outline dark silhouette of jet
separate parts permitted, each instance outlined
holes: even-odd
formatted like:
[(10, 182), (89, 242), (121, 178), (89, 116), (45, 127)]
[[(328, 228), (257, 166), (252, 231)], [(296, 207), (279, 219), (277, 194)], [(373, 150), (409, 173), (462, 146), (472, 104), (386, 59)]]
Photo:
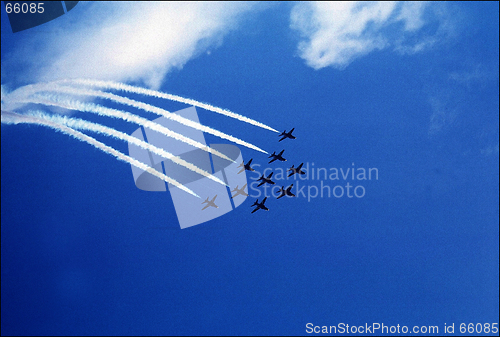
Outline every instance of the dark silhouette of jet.
[(244, 191), (247, 185), (246, 183), (241, 189), (238, 189), (238, 186), (233, 190), (230, 192), (235, 192), (236, 190), (236, 194), (231, 197), (232, 198), (234, 198), (239, 195), (250, 196)]
[(272, 181), (271, 178), (273, 174), (273, 172), (271, 172), (268, 176), (267, 178), (263, 176), (265, 175), (263, 173), (262, 175), (257, 181), (263, 181), (256, 187), (258, 187), (266, 183), (273, 185), (276, 183)]
[(283, 149), (279, 154), (276, 155), (274, 151), (268, 158), (274, 157), (273, 158), (269, 163), (271, 163), (275, 161), (275, 160), (286, 161), (286, 159), (282, 157), (282, 155), (284, 151)]
[(214, 202), (215, 198), (216, 200), (217, 195), (215, 195), (212, 200), (209, 201), (208, 198), (209, 198), (208, 196), (206, 200), (202, 202), (202, 204), (207, 203), (207, 205), (201, 209), (204, 210), (210, 206), (215, 207), (213, 208), (218, 208), (218, 207)]
[(292, 186), (293, 188), (293, 184), (290, 185), (290, 186), (285, 189), (287, 190), (285, 190), (283, 185), (280, 191), (281, 195), (276, 198), (279, 199), (286, 195), (291, 197), (295, 197), (295, 196), (291, 191)]
[(250, 213), (253, 213), (260, 209), (262, 209), (268, 211), (270, 210), (264, 205), (264, 204), (267, 198), (266, 196), (262, 201), (261, 203), (258, 202), (258, 198), (251, 207), (258, 206)]
[(244, 171), (245, 170), (252, 171), (256, 171), (250, 166), (253, 159), (253, 158), (249, 160), (247, 164), (244, 164), (244, 161), (236, 168), (243, 167), (238, 173), (238, 174)]
[(292, 139), (296, 139), (296, 137), (292, 135), (292, 133), (294, 130), (294, 129), (293, 127), (290, 131), (290, 132), (287, 133), (285, 129), (284, 132), (279, 135), (280, 137), (282, 136), (284, 137), (279, 140), (279, 142), (280, 142), (285, 139), (288, 138)]
[(289, 169), (286, 171), (291, 171), (291, 173), (287, 176), (289, 177), (296, 173), (301, 174), (305, 174), (305, 172), (301, 170), (301, 169), (303, 165), (303, 163), (302, 163), (296, 168), (294, 168), (294, 165)]

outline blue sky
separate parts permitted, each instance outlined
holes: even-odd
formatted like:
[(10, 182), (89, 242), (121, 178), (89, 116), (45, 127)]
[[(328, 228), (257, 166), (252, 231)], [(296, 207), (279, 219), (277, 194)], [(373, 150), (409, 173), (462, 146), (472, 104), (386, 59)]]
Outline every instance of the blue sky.
[[(133, 182), (130, 166), (82, 142), (43, 126), (2, 124), (1, 278), (2, 282), (2, 334), (25, 335), (208, 334), (307, 335), (306, 323), (329, 326), (341, 323), (359, 326), (378, 322), (387, 326), (438, 326), (441, 334), (445, 324), (475, 323), (498, 323), (499, 119), (499, 3), (351, 4), (352, 5), (287, 3), (177, 4), (81, 3), (59, 19), (12, 35), (4, 9), (2, 13), (2, 106), (25, 114), (28, 106), (12, 106), (7, 94), (24, 85), (61, 79), (84, 78), (118, 81), (188, 97), (233, 111), (266, 124), (280, 131), (294, 127), (297, 139), (278, 142), (278, 134), (198, 108), (201, 123), (248, 141), (270, 152), (285, 150), (286, 163), (267, 164), (267, 155), (242, 147), (243, 157), (274, 171), (304, 162), (310, 169), (378, 168), (378, 178), (368, 181), (311, 179), (295, 182), (307, 194), (296, 198), (268, 199), (269, 212), (251, 213), (252, 197), (227, 215), (181, 231), (170, 194), (140, 191)], [(331, 188), (348, 184), (365, 188), (364, 197), (308, 197), (307, 192), (328, 184)], [(98, 122), (131, 135), (138, 126), (79, 112), (70, 116)], [(189, 107), (185, 104), (131, 95), (127, 96), (173, 111)], [(126, 143), (91, 135), (126, 154)], [(97, 99), (93, 103), (124, 109), (120, 105)], [(226, 143), (212, 135), (205, 136), (208, 143)], [(151, 120), (147, 112), (129, 110)], [(44, 106), (37, 107), (48, 112), (59, 112)]]

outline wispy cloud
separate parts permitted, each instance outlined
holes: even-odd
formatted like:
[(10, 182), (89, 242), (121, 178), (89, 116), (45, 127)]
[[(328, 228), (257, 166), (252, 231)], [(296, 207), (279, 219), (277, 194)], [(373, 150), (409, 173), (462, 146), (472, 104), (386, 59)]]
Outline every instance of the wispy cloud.
[(481, 154), (486, 155), (484, 156), (497, 155), (499, 154), (499, 144), (495, 144), (495, 145), (490, 146), (480, 150)]
[[(436, 10), (434, 4), (418, 2), (309, 2), (295, 5), (291, 14), (291, 27), (299, 32), (303, 39), (299, 44), (299, 54), (313, 69), (319, 69), (330, 66), (338, 68), (344, 68), (356, 58), (367, 54), (378, 49), (391, 48), (400, 53), (416, 53), (429, 47), (445, 36), (452, 29), (442, 10)], [(432, 29), (426, 29), (427, 20), (432, 20), (435, 25)]]
[(495, 65), (489, 65), (481, 64), (469, 65), (460, 70), (455, 71), (450, 73), (449, 79), (455, 81), (460, 84), (464, 85), (470, 89), (477, 85), (481, 86), (489, 82), (494, 81), (498, 81), (498, 63)]
[(458, 108), (450, 104), (449, 100), (442, 96), (436, 96), (438, 95), (429, 97), (429, 102), (432, 108), (432, 112), (430, 118), (429, 131), (429, 135), (434, 135), (441, 131), (446, 127), (452, 125), (456, 118), (459, 113)]
[[(471, 60), (459, 64), (453, 63), (453, 71), (447, 70), (446, 63), (439, 69), (435, 69), (427, 75), (424, 92), (427, 92), (429, 104), (431, 108), (429, 130), (431, 136), (455, 127), (462, 128), (466, 125), (468, 130), (476, 129), (477, 137), (488, 143), (498, 138), (498, 128), (493, 127), (498, 119), (498, 60), (495, 64), (488, 61), (480, 63), (475, 63)], [(487, 146), (482, 153), (492, 153), (491, 146)]]
[(2, 84), (9, 81), (25, 83), (56, 80), (64, 78), (89, 78), (107, 80), (141, 82), (152, 88), (158, 88), (166, 74), (173, 68), (180, 68), (192, 58), (209, 49), (220, 45), (225, 34), (236, 27), (237, 19), (254, 6), (246, 3), (233, 3), (177, 2), (159, 3), (100, 2), (84, 3), (80, 2), (72, 11), (55, 20), (17, 35), (18, 40), (14, 50), (2, 56)]

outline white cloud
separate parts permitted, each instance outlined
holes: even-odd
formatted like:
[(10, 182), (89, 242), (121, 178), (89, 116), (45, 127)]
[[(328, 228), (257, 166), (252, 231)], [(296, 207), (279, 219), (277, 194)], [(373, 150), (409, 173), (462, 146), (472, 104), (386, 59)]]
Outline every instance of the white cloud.
[[(434, 4), (415, 2), (308, 2), (295, 5), (291, 14), (291, 27), (299, 32), (303, 38), (298, 47), (300, 56), (314, 69), (319, 69), (330, 66), (342, 69), (356, 58), (369, 53), (374, 50), (392, 47), (400, 53), (416, 53), (432, 45), (444, 35), (444, 30), (451, 28), (441, 23), (435, 31), (423, 33), (421, 31), (426, 24), (424, 17), (427, 9)], [(436, 11), (434, 16), (440, 16), (442, 12)], [(440, 21), (444, 21), (441, 16)]]
[(174, 68), (180, 68), (191, 59), (211, 47), (216, 47), (221, 44), (223, 36), (234, 27), (238, 18), (254, 6), (246, 3), (226, 3), (186, 2), (152, 3), (106, 2), (84, 3), (80, 2), (74, 9), (61, 17), (43, 25), (21, 33), (17, 33), (20, 39), (15, 45), (15, 49), (2, 55), (2, 78), (2, 82), (12, 80), (12, 76), (23, 77), (17, 81), (32, 82), (81, 77), (108, 80), (143, 82), (150, 87), (157, 89), (168, 72)]

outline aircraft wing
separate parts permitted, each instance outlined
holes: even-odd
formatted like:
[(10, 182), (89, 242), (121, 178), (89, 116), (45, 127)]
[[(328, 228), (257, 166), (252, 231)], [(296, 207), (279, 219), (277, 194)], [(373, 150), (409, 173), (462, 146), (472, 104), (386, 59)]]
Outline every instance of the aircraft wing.
[(300, 170), (302, 168), (303, 164), (302, 162), (297, 168), (297, 170)]
[(284, 137), (280, 139), (279, 142), (280, 142), (286, 138), (288, 137)]
[(251, 213), (252, 213), (256, 212), (259, 208), (260, 207), (256, 207)]
[(275, 157), (268, 163), (271, 163), (275, 161), (276, 159), (277, 161), (277, 157)]
[(204, 210), (210, 206), (210, 204), (207, 204), (206, 206), (201, 209)]

